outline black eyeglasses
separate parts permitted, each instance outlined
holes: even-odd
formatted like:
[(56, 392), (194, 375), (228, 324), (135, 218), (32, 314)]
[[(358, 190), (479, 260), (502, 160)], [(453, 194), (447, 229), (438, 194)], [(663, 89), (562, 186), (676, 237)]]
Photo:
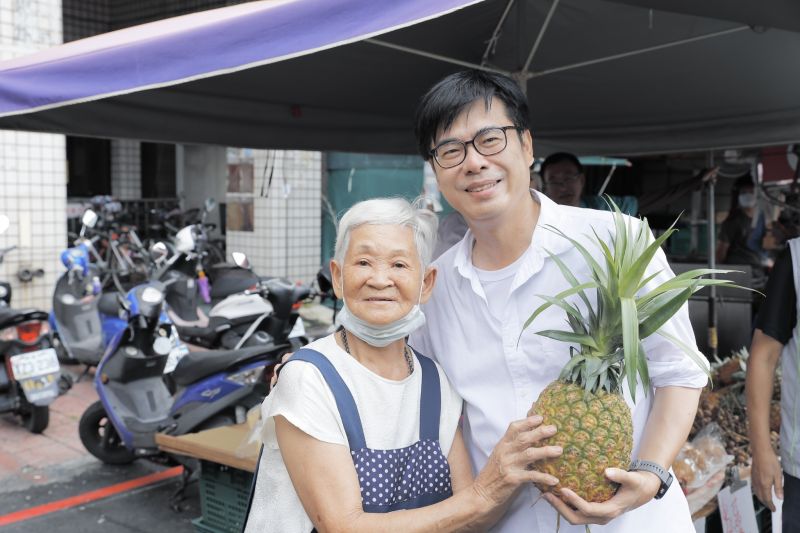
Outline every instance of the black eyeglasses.
[(473, 139), (465, 142), (454, 140), (444, 142), (436, 146), (429, 152), (440, 166), (445, 169), (452, 168), (459, 165), (466, 159), (467, 145), (472, 145), (475, 150), (480, 154), (486, 156), (494, 155), (504, 150), (507, 145), (507, 129), (520, 130), (519, 127), (511, 126), (488, 128), (477, 133)]
[(573, 185), (577, 183), (582, 174), (578, 173), (576, 174), (566, 175), (562, 175), (556, 178), (545, 179), (544, 182), (547, 187), (568, 187)]

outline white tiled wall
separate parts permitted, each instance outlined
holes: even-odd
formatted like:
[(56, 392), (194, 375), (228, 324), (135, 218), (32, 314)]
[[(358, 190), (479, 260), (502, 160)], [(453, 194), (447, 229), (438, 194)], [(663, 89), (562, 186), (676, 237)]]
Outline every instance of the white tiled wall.
[[(66, 168), (64, 135), (58, 135), (8, 131), (0, 131), (0, 212), (9, 217), (11, 224), (8, 230), (0, 236), (0, 249), (14, 245), (16, 249), (8, 253), (0, 269), (0, 279), (12, 282), (13, 297), (12, 304), (16, 307), (33, 306), (49, 311), (52, 288), (62, 269), (58, 258), (66, 243)], [(40, 49), (59, 44), (62, 40), (60, 0), (10, 0), (0, 2), (0, 55), (5, 59), (28, 54)], [(21, 283), (16, 276), (20, 269), (44, 269), (45, 275), (28, 283)]]
[[(272, 150), (254, 150), (255, 179), (253, 196), (254, 202), (254, 232), (227, 231), (227, 252), (241, 251), (247, 254), (255, 271), (262, 275), (284, 276), (291, 280), (311, 283), (320, 267), (321, 189), (322, 157), (320, 152)], [(273, 162), (272, 183), (268, 191), (266, 182)], [(235, 197), (229, 194), (228, 201)]]
[(111, 143), (111, 183), (112, 195), (117, 199), (122, 200), (141, 199), (141, 175), (140, 140), (114, 139)]

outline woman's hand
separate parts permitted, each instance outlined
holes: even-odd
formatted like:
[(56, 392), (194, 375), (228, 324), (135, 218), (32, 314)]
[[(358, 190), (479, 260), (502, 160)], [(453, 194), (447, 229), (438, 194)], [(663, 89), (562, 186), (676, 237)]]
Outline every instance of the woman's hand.
[(295, 352), (290, 352), (283, 355), (281, 359), (281, 363), (277, 364), (273, 370), (273, 374), (270, 380), (270, 385), (269, 389), (272, 390), (276, 384), (278, 379), (278, 374), (280, 369)]
[(602, 503), (596, 503), (588, 502), (569, 489), (561, 489), (561, 498), (552, 493), (546, 493), (543, 497), (572, 525), (586, 524), (606, 524), (615, 518), (650, 501), (657, 493), (661, 485), (660, 479), (653, 473), (641, 471), (635, 471), (631, 472), (615, 468), (608, 468), (605, 473), (607, 478), (621, 485), (612, 498)]
[(555, 426), (541, 426), (543, 418), (538, 414), (519, 421), (512, 422), (504, 435), (492, 452), (486, 464), (473, 483), (473, 488), (488, 507), (494, 509), (508, 501), (521, 484), (530, 483), (552, 486), (557, 484), (558, 480), (552, 476), (534, 469), (535, 463), (541, 460), (561, 456), (562, 448), (558, 446), (536, 446), (540, 441), (556, 434)]
[(772, 491), (774, 486), (775, 494), (779, 499), (783, 499), (783, 472), (779, 460), (773, 451), (770, 449), (760, 453), (754, 453), (752, 459), (752, 471), (751, 475), (753, 492), (762, 503), (773, 512), (775, 511)]

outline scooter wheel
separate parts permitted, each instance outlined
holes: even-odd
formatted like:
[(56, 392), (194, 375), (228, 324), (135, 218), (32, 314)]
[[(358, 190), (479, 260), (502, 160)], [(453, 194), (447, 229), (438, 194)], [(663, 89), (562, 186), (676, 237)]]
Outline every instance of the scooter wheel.
[(98, 401), (88, 407), (81, 417), (79, 424), (79, 434), (81, 442), (90, 453), (104, 463), (119, 465), (132, 463), (136, 458), (133, 452), (126, 448), (120, 436), (108, 417), (102, 403)]
[(49, 406), (38, 406), (24, 402), (24, 405), (20, 409), (19, 414), (23, 424), (29, 431), (35, 434), (41, 433), (46, 429), (49, 424)]

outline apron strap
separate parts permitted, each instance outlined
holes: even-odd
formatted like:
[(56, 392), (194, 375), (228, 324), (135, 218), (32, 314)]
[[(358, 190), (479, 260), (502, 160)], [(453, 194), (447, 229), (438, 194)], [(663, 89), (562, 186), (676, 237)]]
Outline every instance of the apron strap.
[(328, 358), (316, 351), (308, 348), (304, 348), (297, 351), (284, 365), (294, 361), (302, 361), (313, 364), (321, 373), (333, 395), (347, 436), (350, 449), (357, 450), (366, 448), (366, 442), (357, 406), (348, 388), (335, 368)]
[(420, 363), (422, 374), (422, 389), (420, 403), (420, 440), (439, 440), (439, 433), (441, 405), (441, 393), (439, 373), (433, 361), (414, 350), (416, 356)]

